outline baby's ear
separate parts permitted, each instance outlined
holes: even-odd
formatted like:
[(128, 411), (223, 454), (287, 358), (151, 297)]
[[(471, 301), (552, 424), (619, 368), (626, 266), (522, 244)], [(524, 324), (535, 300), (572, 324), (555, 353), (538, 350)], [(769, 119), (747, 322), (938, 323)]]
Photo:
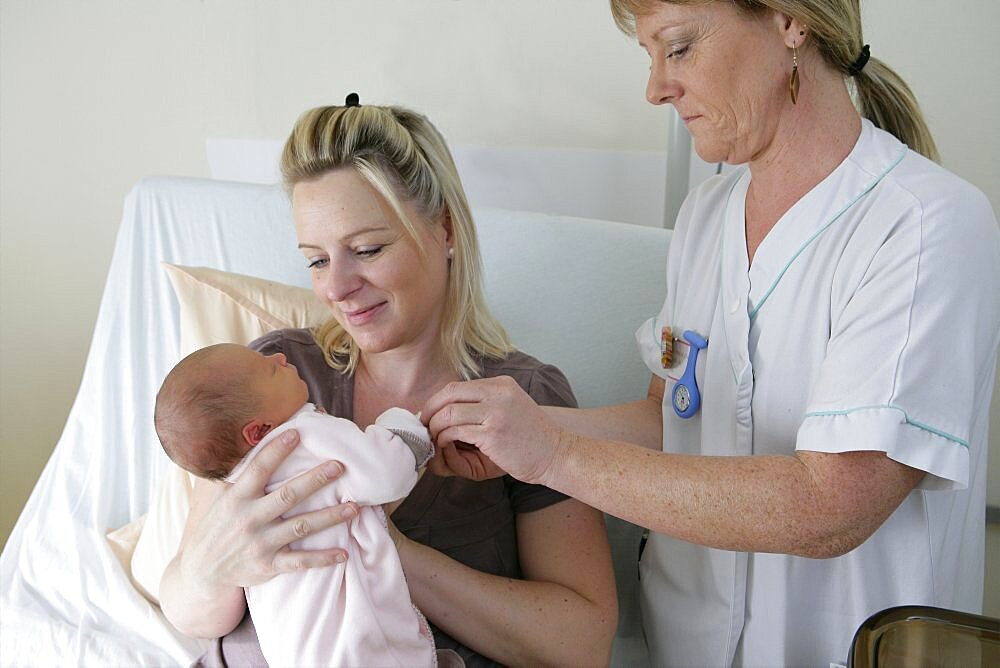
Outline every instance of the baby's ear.
[(273, 429), (273, 425), (267, 424), (259, 420), (255, 420), (243, 426), (242, 435), (247, 443), (252, 446), (256, 446), (268, 432)]

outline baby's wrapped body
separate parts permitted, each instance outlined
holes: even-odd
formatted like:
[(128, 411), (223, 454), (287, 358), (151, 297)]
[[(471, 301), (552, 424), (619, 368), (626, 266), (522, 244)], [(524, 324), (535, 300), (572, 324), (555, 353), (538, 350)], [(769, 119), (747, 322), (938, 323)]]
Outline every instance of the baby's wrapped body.
[(265, 437), (233, 471), (228, 479), (235, 480), (264, 446), (286, 429), (297, 429), (301, 442), (270, 479), (267, 492), (324, 461), (335, 459), (344, 464), (345, 473), (288, 513), (294, 515), (352, 500), (360, 506), (358, 517), (292, 543), (291, 549), (344, 548), (349, 554), (347, 561), (336, 566), (280, 575), (266, 583), (247, 588), (245, 597), (269, 666), (433, 666), (437, 664), (433, 640), (425, 619), (411, 603), (402, 568), (380, 504), (404, 498), (418, 481), (418, 470), (434, 452), (425, 428), (413, 414), (398, 408), (389, 409), (363, 432), (351, 421), (321, 413), (308, 402), (293, 417)]

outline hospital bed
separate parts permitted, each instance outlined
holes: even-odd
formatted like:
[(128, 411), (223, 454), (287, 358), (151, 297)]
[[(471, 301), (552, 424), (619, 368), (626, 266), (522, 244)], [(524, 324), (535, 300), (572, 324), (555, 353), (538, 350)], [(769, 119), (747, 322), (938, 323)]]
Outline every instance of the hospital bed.
[[(163, 376), (192, 342), (181, 340), (200, 321), (214, 323), (218, 308), (274, 310), (281, 305), (217, 302), (211, 309), (181, 294), (162, 264), (211, 268), (207, 275), (236, 286), (252, 283), (266, 298), (308, 285), (308, 276), (295, 244), (287, 198), (277, 186), (155, 176), (139, 182), (128, 196), (80, 388), (61, 437), (0, 557), (0, 665), (186, 665), (204, 646), (177, 633), (133, 581), (130, 550), (148, 528), (141, 520), (160, 495), (171, 465), (159, 447), (152, 426), (153, 398)], [(643, 397), (649, 379), (634, 349), (633, 330), (661, 306), (669, 230), (620, 223), (495, 209), (475, 210), (483, 252), (486, 288), (490, 304), (519, 347), (564, 369), (583, 407), (630, 400)], [(614, 665), (642, 666), (646, 661), (636, 602), (638, 528), (613, 519), (609, 523), (621, 603), (620, 623), (613, 658)], [(209, 279), (194, 270), (183, 275), (201, 289)], [(257, 313), (253, 322), (260, 327), (282, 322)], [(216, 285), (215, 300), (237, 299)]]

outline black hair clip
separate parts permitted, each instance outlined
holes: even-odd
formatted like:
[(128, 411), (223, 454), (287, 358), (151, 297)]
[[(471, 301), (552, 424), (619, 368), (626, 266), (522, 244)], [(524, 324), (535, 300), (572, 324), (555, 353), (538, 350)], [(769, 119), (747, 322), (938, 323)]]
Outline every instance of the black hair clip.
[(847, 73), (851, 76), (857, 76), (863, 69), (869, 60), (870, 58), (870, 48), (868, 44), (864, 44), (858, 57), (848, 68)]
[(352, 92), (346, 96), (345, 103), (345, 107), (360, 107), (359, 95)]

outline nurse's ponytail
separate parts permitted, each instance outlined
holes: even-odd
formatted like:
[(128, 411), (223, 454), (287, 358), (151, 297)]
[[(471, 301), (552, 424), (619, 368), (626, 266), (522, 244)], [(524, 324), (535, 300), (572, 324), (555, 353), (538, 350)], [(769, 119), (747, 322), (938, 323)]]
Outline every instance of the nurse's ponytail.
[(873, 56), (862, 70), (853, 76), (856, 103), (862, 116), (870, 120), (873, 124), (894, 135), (913, 150), (936, 162), (940, 161), (938, 150), (915, 97), (910, 88), (897, 73)]

